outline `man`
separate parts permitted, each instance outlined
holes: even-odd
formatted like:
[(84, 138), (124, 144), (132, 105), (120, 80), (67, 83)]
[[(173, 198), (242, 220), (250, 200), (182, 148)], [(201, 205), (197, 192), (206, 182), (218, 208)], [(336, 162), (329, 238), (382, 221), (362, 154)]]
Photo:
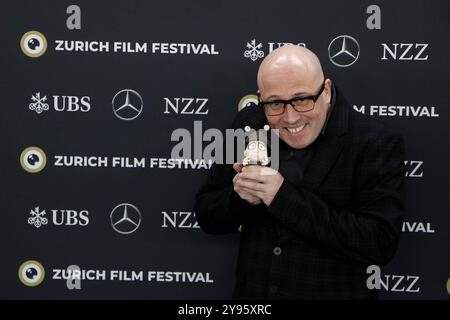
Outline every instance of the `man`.
[(318, 57), (306, 48), (289, 45), (275, 50), (264, 59), (260, 66), (257, 77), (260, 96), (259, 107), (244, 108), (238, 115), (234, 123), (235, 128), (246, 126), (261, 127), (267, 122), (272, 129), (279, 129), (280, 145), (280, 160), (279, 171), (256, 165), (214, 165), (211, 169), (206, 183), (196, 196), (195, 211), (200, 226), (206, 233), (217, 234), (235, 232), (241, 225), (240, 246), (236, 274), (237, 280), (234, 295), (235, 299), (368, 299), (377, 297), (377, 293), (368, 289), (366, 283), (368, 275), (366, 271), (369, 265), (384, 265), (392, 258), (397, 248), (404, 211), (404, 145), (400, 135), (388, 132), (381, 124), (354, 111), (330, 79), (325, 78)]

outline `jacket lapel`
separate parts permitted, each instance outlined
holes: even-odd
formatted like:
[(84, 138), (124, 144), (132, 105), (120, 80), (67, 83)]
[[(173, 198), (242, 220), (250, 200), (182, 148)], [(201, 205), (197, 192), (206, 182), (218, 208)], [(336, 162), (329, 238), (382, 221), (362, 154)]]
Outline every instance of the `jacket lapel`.
[(303, 185), (309, 189), (314, 190), (318, 189), (327, 176), (334, 165), (349, 137), (347, 133), (348, 127), (349, 106), (342, 95), (340, 95), (336, 87), (334, 91), (335, 97), (332, 107), (331, 114), (324, 134), (321, 134), (316, 141), (315, 152), (313, 157), (304, 172)]
[(323, 141), (318, 142), (317, 148), (313, 157), (304, 172), (303, 185), (309, 189), (314, 190), (318, 189), (332, 168), (335, 163), (337, 158), (341, 152), (345, 143), (345, 137), (340, 138), (332, 137), (332, 138), (321, 140)]

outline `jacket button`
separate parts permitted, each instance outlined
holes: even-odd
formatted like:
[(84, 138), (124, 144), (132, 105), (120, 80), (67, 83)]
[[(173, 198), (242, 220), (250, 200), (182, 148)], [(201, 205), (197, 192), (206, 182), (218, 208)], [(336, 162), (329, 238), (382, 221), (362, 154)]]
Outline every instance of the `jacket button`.
[(279, 288), (275, 285), (271, 285), (269, 290), (271, 294), (273, 294), (277, 293), (278, 289)]
[(278, 256), (279, 255), (282, 253), (282, 249), (280, 247), (276, 247), (273, 249), (273, 253)]

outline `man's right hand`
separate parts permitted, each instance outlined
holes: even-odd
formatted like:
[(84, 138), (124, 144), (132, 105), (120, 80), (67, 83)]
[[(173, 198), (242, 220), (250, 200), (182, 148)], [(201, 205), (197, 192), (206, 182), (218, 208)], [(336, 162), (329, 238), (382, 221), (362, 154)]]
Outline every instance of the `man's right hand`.
[(253, 205), (257, 205), (261, 203), (261, 199), (255, 196), (244, 190), (244, 188), (239, 185), (239, 176), (242, 170), (243, 166), (242, 164), (238, 163), (233, 163), (233, 168), (237, 173), (233, 179), (234, 189), (235, 192), (244, 200)]

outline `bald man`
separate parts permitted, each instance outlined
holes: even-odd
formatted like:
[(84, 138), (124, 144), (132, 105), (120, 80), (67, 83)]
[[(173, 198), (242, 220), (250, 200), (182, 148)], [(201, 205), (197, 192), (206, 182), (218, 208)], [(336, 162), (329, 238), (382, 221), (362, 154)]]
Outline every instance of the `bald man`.
[(195, 210), (200, 227), (207, 233), (216, 234), (235, 232), (240, 228), (240, 245), (236, 274), (236, 284), (233, 297), (237, 299), (372, 299), (378, 297), (378, 292), (367, 288), (368, 265), (383, 265), (391, 260), (397, 248), (404, 211), (404, 144), (401, 135), (390, 132), (382, 124), (354, 111), (330, 79), (325, 78), (319, 59), (314, 53), (304, 47), (288, 45), (275, 50), (264, 59), (260, 66), (257, 77), (260, 99), (259, 106), (244, 108), (236, 117), (232, 128), (248, 126), (257, 129), (269, 124), (271, 128), (279, 130), (280, 145), (279, 156), (279, 171), (257, 165), (243, 166), (239, 163), (212, 166), (205, 184), (196, 195)]

